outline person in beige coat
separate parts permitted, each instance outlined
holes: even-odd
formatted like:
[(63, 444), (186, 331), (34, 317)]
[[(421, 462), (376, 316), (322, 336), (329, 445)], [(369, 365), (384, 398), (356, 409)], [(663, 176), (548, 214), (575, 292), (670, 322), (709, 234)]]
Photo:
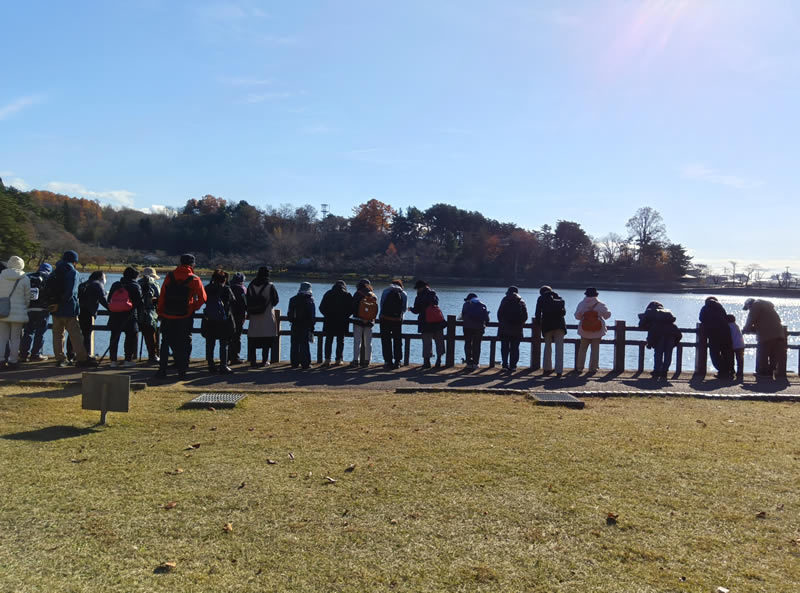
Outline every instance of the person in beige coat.
[(610, 318), (611, 314), (605, 304), (598, 300), (598, 291), (594, 288), (586, 288), (585, 297), (578, 305), (575, 312), (575, 318), (580, 321), (578, 330), (581, 340), (578, 353), (575, 370), (579, 372), (583, 371), (587, 350), (591, 344), (589, 372), (597, 371), (599, 366), (599, 347), (601, 339), (607, 332), (605, 320)]
[(8, 317), (0, 318), (0, 353), (4, 352), (7, 345), (9, 349), (9, 357), (7, 363), (8, 368), (14, 368), (18, 366), (19, 360), (19, 348), (22, 329), (28, 321), (28, 308), (30, 304), (30, 280), (24, 272), (24, 263), (22, 259), (13, 255), (8, 261), (4, 270), (0, 274), (0, 297), (10, 297), (10, 308)]

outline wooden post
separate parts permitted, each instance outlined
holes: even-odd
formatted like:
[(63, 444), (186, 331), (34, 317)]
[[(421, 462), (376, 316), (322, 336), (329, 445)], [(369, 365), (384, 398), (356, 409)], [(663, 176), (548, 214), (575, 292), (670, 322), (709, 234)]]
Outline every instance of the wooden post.
[(324, 334), (320, 333), (321, 334), (316, 336), (317, 342), (317, 363), (319, 364), (323, 362), (323, 348)]
[(277, 332), (276, 341), (273, 348), (271, 348), (270, 358), (270, 362), (273, 364), (280, 362), (281, 338), (281, 313), (279, 309), (273, 309), (273, 313), (275, 317)]
[(675, 371), (679, 376), (682, 371), (682, 366), (683, 346), (679, 344), (676, 346)]
[(638, 349), (638, 365), (637, 369), (639, 373), (644, 372), (645, 354), (645, 344), (639, 344)]
[(497, 340), (490, 340), (490, 350), (489, 367), (492, 368), (496, 365), (496, 354)]
[(616, 372), (623, 372), (625, 369), (625, 351), (626, 329), (626, 322), (623, 320), (616, 320), (615, 325), (614, 352), (614, 365), (613, 370)]
[(541, 347), (542, 339), (539, 325), (534, 317), (531, 321), (532, 325), (531, 334), (530, 371), (537, 371), (541, 366)]
[(781, 349), (781, 353), (776, 365), (775, 376), (778, 377), (786, 377), (787, 375), (788, 342), (788, 330), (787, 326), (782, 326), (785, 343), (784, 349)]
[(453, 367), (455, 363), (456, 324), (456, 315), (447, 315), (447, 322), (446, 345), (446, 360), (445, 367), (448, 368)]
[(411, 337), (404, 337), (404, 366), (408, 366), (410, 361), (410, 351)]
[(696, 327), (697, 331), (696, 335), (695, 356), (695, 374), (704, 377), (707, 372), (707, 338), (701, 324), (697, 323)]

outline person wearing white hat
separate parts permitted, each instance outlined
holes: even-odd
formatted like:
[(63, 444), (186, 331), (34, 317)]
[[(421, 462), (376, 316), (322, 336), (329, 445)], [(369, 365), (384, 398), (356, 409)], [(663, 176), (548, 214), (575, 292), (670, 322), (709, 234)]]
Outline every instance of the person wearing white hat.
[(19, 350), (21, 334), (23, 327), (28, 320), (28, 309), (30, 302), (30, 279), (24, 272), (24, 263), (22, 259), (16, 256), (11, 256), (6, 264), (6, 268), (0, 272), (0, 355), (8, 345), (9, 355), (7, 364), (8, 368), (17, 368), (19, 361)]

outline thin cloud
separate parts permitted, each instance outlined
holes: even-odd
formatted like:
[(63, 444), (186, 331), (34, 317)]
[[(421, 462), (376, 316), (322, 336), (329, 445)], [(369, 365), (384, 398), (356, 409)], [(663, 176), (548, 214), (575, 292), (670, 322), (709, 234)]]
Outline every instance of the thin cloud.
[(287, 92), (267, 92), (263, 93), (248, 93), (240, 102), (248, 104), (256, 104), (271, 100), (288, 98), (293, 96), (293, 93)]
[(757, 187), (762, 186), (764, 182), (735, 175), (725, 174), (721, 173), (702, 164), (690, 164), (683, 167), (681, 173), (684, 178), (703, 181), (729, 187), (736, 189), (751, 189)]
[(43, 97), (39, 95), (31, 95), (19, 98), (8, 104), (0, 107), (0, 120), (4, 120), (30, 106), (43, 102)]
[(139, 209), (140, 212), (147, 214), (164, 214), (169, 213), (169, 207), (165, 205), (154, 204), (149, 207)]
[(13, 187), (21, 191), (28, 191), (32, 187), (24, 179), (16, 175), (13, 171), (6, 170), (4, 171), (0, 171), (0, 177), (3, 181), (3, 184), (7, 187)]
[(59, 193), (69, 194), (86, 198), (115, 202), (123, 206), (132, 208), (134, 205), (134, 199), (135, 193), (125, 190), (96, 191), (87, 189), (86, 187), (80, 184), (55, 181), (48, 183), (46, 187), (51, 191)]

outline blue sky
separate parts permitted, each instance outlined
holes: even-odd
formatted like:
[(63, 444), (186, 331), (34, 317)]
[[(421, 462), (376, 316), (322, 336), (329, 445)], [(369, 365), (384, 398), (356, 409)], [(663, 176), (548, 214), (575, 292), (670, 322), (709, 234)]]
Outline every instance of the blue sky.
[(593, 237), (625, 232), (625, 222), (639, 206), (652, 206), (662, 214), (671, 240), (688, 246), (697, 259), (721, 270), (727, 260), (800, 270), (800, 258), (793, 248), (799, 213), (797, 164), (800, 160), (800, 54), (796, 46), (800, 5), (792, 1), (682, 0), (561, 2), (440, 0), (291, 2), (142, 0), (69, 3), (31, 0), (4, 6), (4, 33), (0, 41), (0, 177), (16, 187), (47, 189), (132, 207), (177, 206), (206, 194), (263, 205), (328, 203), (334, 214), (349, 215), (353, 207), (373, 197), (400, 208), (446, 202), (531, 229), (563, 219), (578, 221)]

